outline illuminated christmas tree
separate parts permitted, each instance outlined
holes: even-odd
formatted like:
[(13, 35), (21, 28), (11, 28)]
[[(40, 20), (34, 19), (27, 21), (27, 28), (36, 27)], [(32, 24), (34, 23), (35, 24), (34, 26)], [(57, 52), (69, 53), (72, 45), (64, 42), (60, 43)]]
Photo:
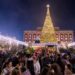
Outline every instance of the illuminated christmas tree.
[(51, 18), (49, 9), (50, 7), (48, 3), (47, 5), (47, 11), (45, 20), (44, 25), (42, 29), (41, 35), (40, 39), (41, 43), (54, 42), (56, 42), (55, 32), (53, 24)]

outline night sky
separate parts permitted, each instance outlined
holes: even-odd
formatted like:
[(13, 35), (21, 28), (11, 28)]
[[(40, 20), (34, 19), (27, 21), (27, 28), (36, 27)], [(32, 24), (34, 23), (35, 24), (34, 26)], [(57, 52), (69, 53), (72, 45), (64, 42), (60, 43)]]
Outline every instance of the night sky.
[(23, 40), (23, 34), (24, 30), (34, 30), (38, 27), (42, 26), (43, 25), (46, 13), (46, 4), (50, 4), (51, 14), (52, 19), (54, 26), (58, 26), (62, 29), (67, 29), (74, 30), (75, 32), (75, 0), (0, 0), (0, 30), (1, 34), (12, 37), (16, 36), (14, 37), (18, 38), (16, 39)]

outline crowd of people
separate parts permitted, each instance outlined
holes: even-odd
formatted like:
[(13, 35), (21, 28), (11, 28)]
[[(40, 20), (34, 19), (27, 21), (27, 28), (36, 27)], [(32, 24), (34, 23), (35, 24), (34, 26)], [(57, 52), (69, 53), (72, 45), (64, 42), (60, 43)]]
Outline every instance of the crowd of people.
[(38, 48), (40, 49), (36, 50), (32, 53), (26, 53), (24, 49), (24, 51), (15, 52), (14, 54), (10, 53), (10, 51), (4, 51), (6, 52), (0, 51), (0, 75), (73, 75), (74, 72), (75, 74), (75, 56), (74, 58), (70, 52), (62, 53), (57, 53), (56, 51), (52, 52), (47, 48)]

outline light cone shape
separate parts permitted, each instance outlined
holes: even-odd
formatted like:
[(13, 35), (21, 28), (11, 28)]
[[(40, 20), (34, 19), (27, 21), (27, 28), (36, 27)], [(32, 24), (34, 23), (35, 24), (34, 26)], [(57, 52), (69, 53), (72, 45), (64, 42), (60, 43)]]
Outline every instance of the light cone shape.
[(44, 25), (42, 29), (41, 35), (40, 39), (41, 43), (54, 42), (56, 42), (55, 32), (51, 18), (49, 8), (51, 6), (47, 5), (47, 11), (45, 20)]

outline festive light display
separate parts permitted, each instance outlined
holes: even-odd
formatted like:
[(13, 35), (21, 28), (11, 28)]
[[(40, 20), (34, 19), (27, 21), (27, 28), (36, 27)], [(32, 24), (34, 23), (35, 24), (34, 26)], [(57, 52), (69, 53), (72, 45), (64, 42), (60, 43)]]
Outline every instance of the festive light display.
[(49, 10), (49, 6), (50, 7), (48, 3), (47, 8), (47, 12), (46, 17), (43, 28), (42, 29), (41, 35), (40, 39), (41, 37), (41, 42), (44, 43), (52, 42), (56, 42), (55, 32), (51, 18)]
[(20, 45), (28, 46), (28, 44), (24, 42), (17, 40), (17, 39), (6, 36), (5, 36), (1, 34), (0, 35), (0, 47), (5, 48), (6, 47), (10, 49), (13, 45), (14, 46), (18, 47)]
[(69, 47), (75, 46), (75, 42), (72, 42), (68, 44), (68, 48)]

